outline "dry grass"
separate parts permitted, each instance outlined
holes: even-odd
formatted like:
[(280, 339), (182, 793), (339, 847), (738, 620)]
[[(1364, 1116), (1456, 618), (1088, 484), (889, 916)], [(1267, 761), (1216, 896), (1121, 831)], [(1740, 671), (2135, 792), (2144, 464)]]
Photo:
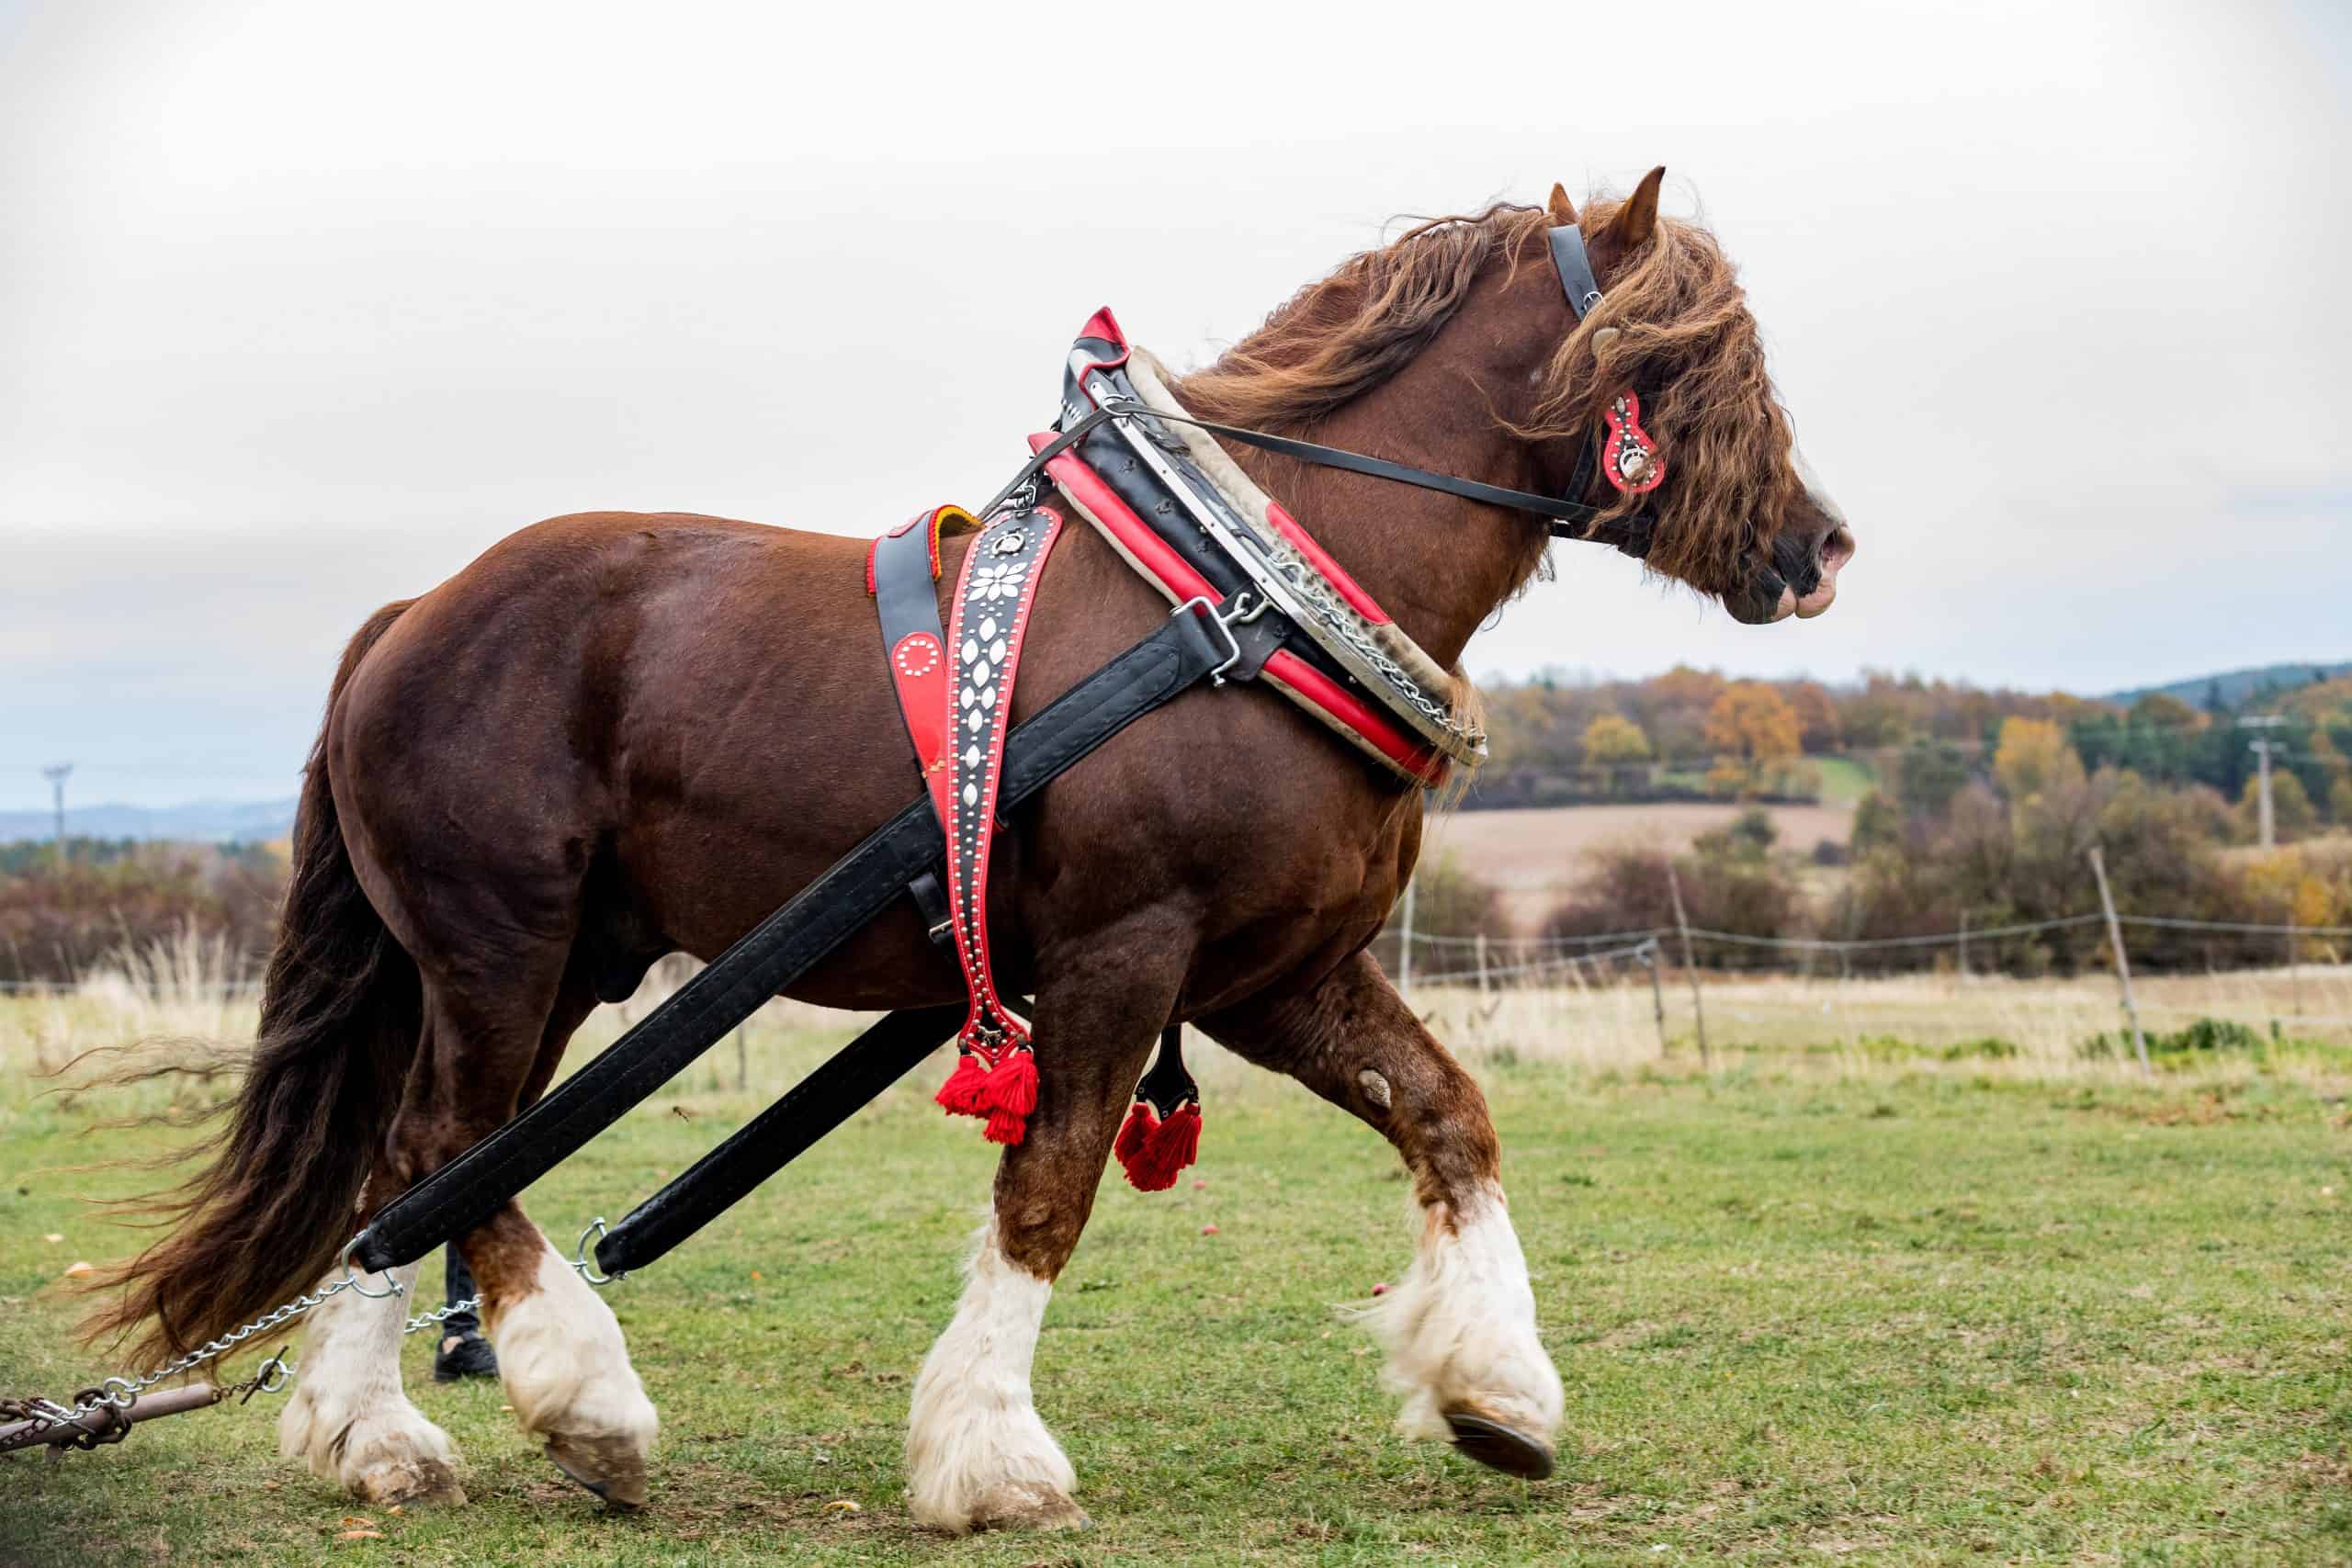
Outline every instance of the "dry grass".
[[(2086, 1043), (2125, 1027), (2116, 983), (2107, 975), (2036, 981), (1926, 974), (1849, 981), (1831, 976), (1704, 977), (1701, 998), (1715, 1066), (1799, 1065), (1845, 1077), (1938, 1066), (2017, 1077), (2106, 1078), (2137, 1075), (2133, 1061), (2085, 1055)], [(1673, 1055), (1679, 1062), (1696, 1059), (1694, 1009), (1688, 977), (1668, 970), (1655, 998), (1646, 965), (1622, 961), (1534, 987), (1496, 987), (1484, 996), (1471, 984), (1417, 987), (1412, 999), (1436, 1032), (1471, 1060), (1498, 1056), (1562, 1063), (1591, 1071), (1633, 1071)], [(2324, 1049), (2352, 1046), (2352, 965), (2302, 967), (2143, 978), (2135, 988), (2143, 1024), (2150, 1032), (2177, 1031), (2199, 1017), (2233, 1021), (2284, 1041), (2312, 1043), (2322, 1049), (2275, 1054), (2311, 1071), (2340, 1078), (2352, 1069), (2352, 1055)], [(2258, 1064), (2239, 1057), (2188, 1066), (2228, 1077), (2255, 1072)]]

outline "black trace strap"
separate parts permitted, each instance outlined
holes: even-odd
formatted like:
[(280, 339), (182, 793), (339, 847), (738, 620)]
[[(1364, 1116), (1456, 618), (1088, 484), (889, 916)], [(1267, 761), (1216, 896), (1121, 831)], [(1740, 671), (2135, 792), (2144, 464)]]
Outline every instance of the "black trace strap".
[[(944, 858), (943, 834), (927, 795), (910, 803), (597, 1056), (511, 1121), (384, 1206), (349, 1249), (361, 1268), (374, 1272), (413, 1261), (479, 1223), (666, 1082), (770, 998), (784, 990)], [(1000, 789), (999, 809), (1009, 812), (1130, 723), (1230, 663), (1232, 640), (1208, 615), (1179, 614), (1016, 728), (1010, 737)], [(928, 1018), (896, 1014), (910, 1026)]]

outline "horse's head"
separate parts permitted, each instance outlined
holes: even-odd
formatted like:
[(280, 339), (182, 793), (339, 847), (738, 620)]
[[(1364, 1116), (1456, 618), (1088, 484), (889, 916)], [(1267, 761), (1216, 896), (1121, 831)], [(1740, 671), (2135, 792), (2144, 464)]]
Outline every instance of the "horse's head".
[(1550, 224), (1577, 226), (1604, 297), (1575, 321), (1541, 373), (1542, 395), (1520, 434), (1551, 445), (1563, 472), (1577, 472), (1623, 391), (1633, 390), (1664, 477), (1645, 490), (1641, 457), (1632, 458), (1635, 481), (1622, 488), (1600, 475), (1579, 500), (1605, 506), (1592, 529), (1662, 573), (1720, 599), (1737, 620), (1756, 624), (1821, 615), (1835, 599), (1839, 571), (1856, 553), (1853, 531), (1797, 457), (1789, 420), (1767, 374), (1760, 337), (1731, 265), (1705, 230), (1658, 214), (1659, 167), (1625, 200), (1590, 202), (1580, 216), (1556, 186), (1546, 216)]

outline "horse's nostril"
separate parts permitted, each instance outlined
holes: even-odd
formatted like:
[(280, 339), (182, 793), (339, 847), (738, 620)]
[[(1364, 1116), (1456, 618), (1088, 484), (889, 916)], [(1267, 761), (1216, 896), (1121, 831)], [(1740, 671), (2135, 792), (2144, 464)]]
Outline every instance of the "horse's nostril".
[(1825, 574), (1833, 574), (1849, 561), (1856, 553), (1857, 547), (1853, 534), (1847, 526), (1840, 525), (1832, 529), (1823, 541), (1818, 552), (1818, 558)]

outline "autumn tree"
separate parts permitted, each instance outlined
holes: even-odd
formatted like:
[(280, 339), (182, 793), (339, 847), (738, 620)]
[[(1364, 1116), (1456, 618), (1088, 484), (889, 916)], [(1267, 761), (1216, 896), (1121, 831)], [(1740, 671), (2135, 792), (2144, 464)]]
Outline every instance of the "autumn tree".
[(1600, 765), (1648, 761), (1653, 752), (1647, 737), (1637, 724), (1612, 711), (1597, 715), (1585, 728), (1582, 744), (1587, 761)]
[[(2272, 772), (2271, 787), (2275, 839), (2282, 843), (2310, 835), (2317, 825), (2318, 813), (2306, 787), (2295, 773), (2279, 767)], [(2237, 808), (2242, 833), (2250, 840), (2258, 839), (2260, 778), (2248, 777)]]
[(1719, 756), (1718, 772), (1710, 777), (1721, 778), (1736, 768), (1746, 787), (1753, 789), (1764, 765), (1800, 754), (1800, 721), (1792, 706), (1767, 683), (1745, 680), (1726, 686), (1710, 707), (1703, 731), (1707, 744)]
[(1789, 685), (1785, 694), (1799, 720), (1801, 748), (1809, 754), (1833, 750), (1841, 742), (1842, 729), (1836, 700), (1826, 687), (1816, 681), (1799, 681)]
[(2066, 786), (2081, 782), (2085, 770), (2064, 730), (2055, 722), (2011, 716), (2002, 724), (1994, 761), (1994, 773), (2004, 794), (2013, 802), (2022, 802), (2054, 786)]

